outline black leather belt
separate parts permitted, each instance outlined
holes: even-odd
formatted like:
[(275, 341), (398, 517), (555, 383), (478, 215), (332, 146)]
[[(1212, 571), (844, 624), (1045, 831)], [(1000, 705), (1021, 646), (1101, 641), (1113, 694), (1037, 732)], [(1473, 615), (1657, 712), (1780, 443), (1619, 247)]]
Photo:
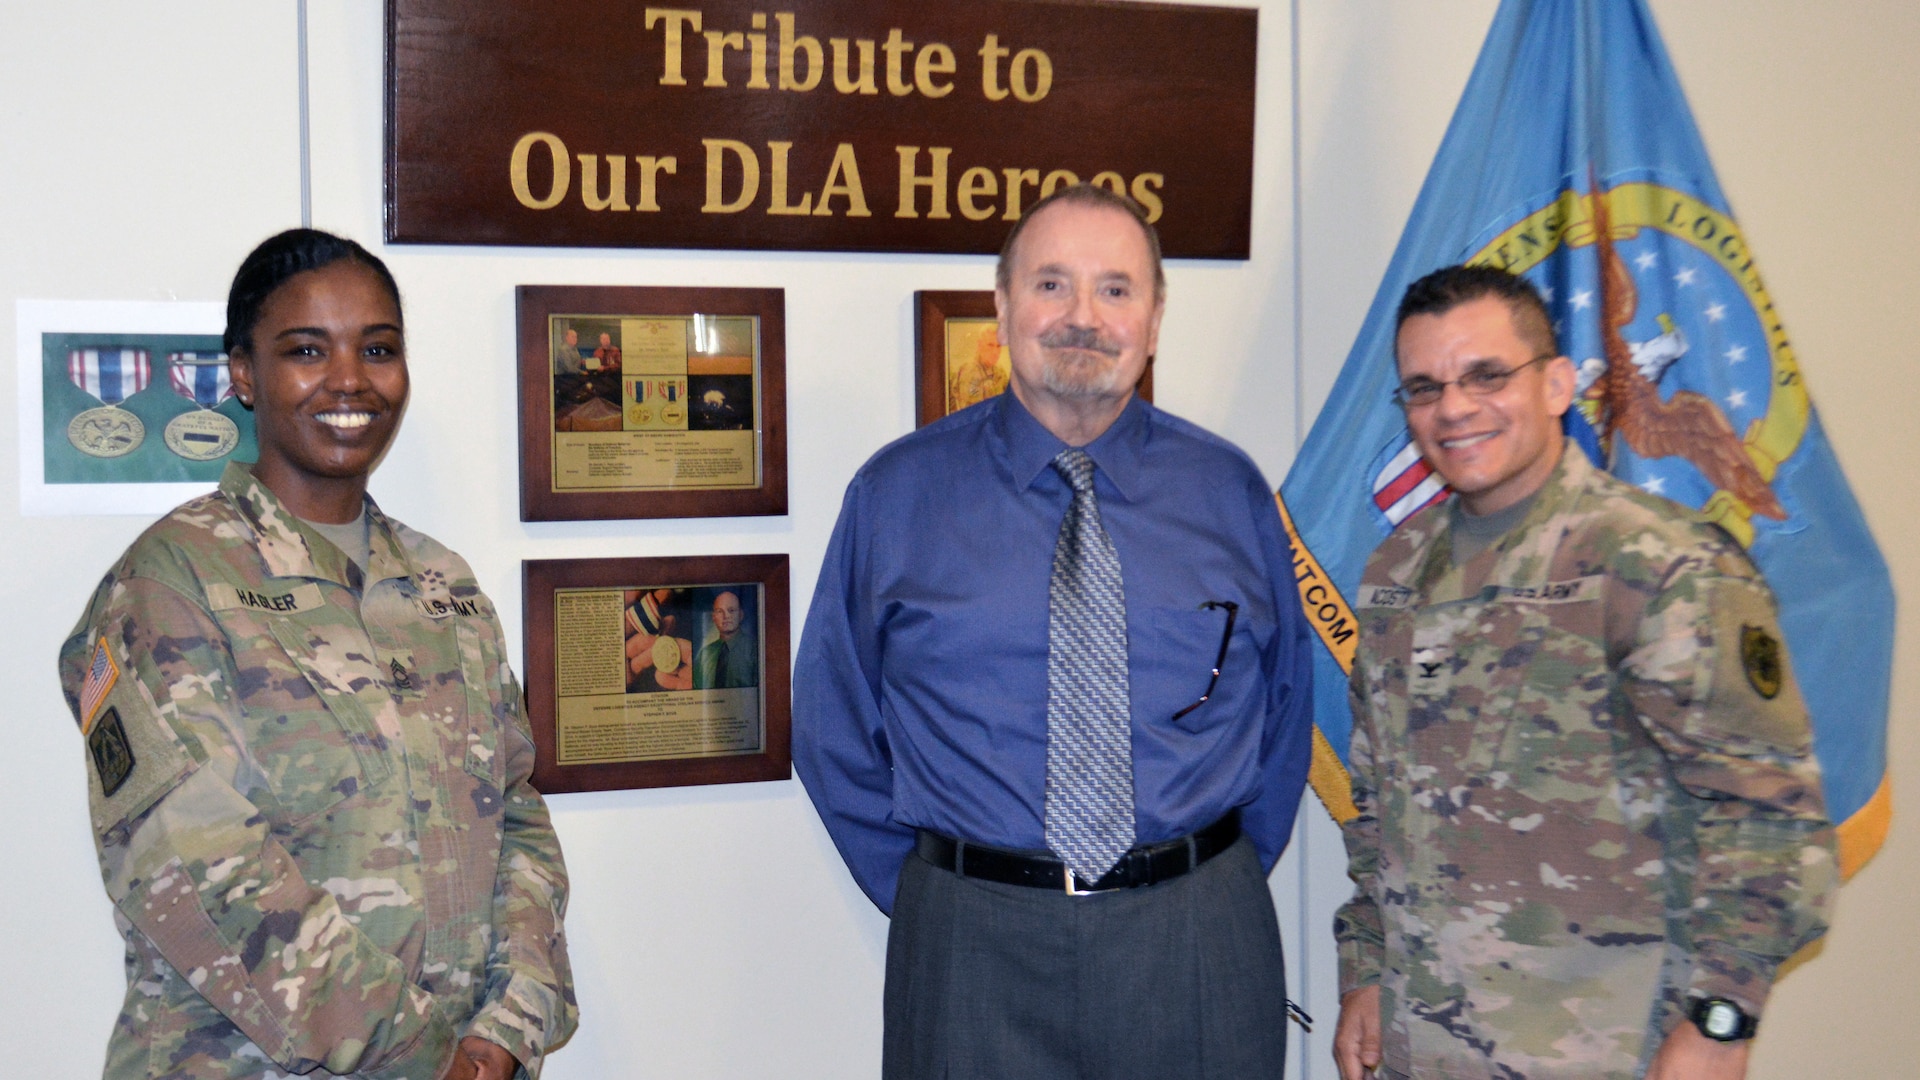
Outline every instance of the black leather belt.
[(1064, 863), (1051, 857), (1028, 855), (954, 839), (922, 829), (917, 833), (916, 854), (932, 865), (968, 877), (1014, 885), (1057, 890), (1075, 895), (1151, 885), (1183, 876), (1232, 845), (1242, 835), (1237, 811), (1186, 837), (1131, 849), (1106, 875), (1091, 885), (1068, 871)]

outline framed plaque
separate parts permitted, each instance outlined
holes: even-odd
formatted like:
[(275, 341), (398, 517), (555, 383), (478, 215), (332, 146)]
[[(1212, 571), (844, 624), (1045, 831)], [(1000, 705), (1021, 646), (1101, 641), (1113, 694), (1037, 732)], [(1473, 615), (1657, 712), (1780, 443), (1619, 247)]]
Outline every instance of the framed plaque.
[(1061, 185), (1086, 181), (1135, 198), (1157, 226), (1167, 256), (1244, 260), (1250, 255), (1260, 12), (1245, 6), (1064, 0), (971, 0), (967, 3), (914, 3), (907, 0), (792, 0), (775, 8), (748, 0), (642, 5), (589, 0), (390, 0), (386, 2), (385, 237), (401, 243), (992, 254), (1027, 208)]
[(523, 563), (526, 698), (538, 756), (532, 783), (544, 793), (781, 780), (790, 776), (789, 569), (786, 554), (665, 558), (537, 560)]
[(517, 288), (521, 455), (521, 519), (525, 521), (778, 515), (787, 513), (783, 290), (776, 289), (546, 286)]
[[(916, 426), (922, 426), (1006, 390), (1011, 376), (1011, 363), (1006, 346), (999, 340), (994, 294), (991, 290), (972, 291), (916, 291)], [(1135, 389), (1146, 401), (1152, 401), (1152, 360)]]

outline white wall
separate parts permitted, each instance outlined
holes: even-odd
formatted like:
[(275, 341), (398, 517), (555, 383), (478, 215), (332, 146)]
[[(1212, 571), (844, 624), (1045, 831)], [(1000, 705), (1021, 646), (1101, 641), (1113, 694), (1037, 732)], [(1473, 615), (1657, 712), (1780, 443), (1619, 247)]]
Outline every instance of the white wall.
[[(911, 291), (988, 286), (987, 258), (392, 247), (384, 250), (406, 293), (416, 407), (372, 489), (386, 509), (466, 553), (518, 636), (522, 558), (746, 552), (790, 552), (798, 626), (845, 481), (865, 455), (911, 427)], [(7, 4), (0, 18), (0, 341), (12, 341), (13, 298), (220, 300), (236, 262), (257, 239), (300, 219), (297, 42), (293, 0), (205, 0), (165, 5), (105, 0), (86, 5)], [(552, 1078), (875, 1075), (884, 923), (848, 880), (796, 781), (724, 787), (561, 796), (553, 800), (575, 883), (571, 932), (584, 1029), (549, 1065)], [(1829, 430), (1907, 595), (1920, 571), (1912, 499), (1901, 494), (1915, 456), (1896, 435), (1905, 371), (1896, 337), (1874, 325), (1920, 285), (1915, 223), (1900, 198), (1915, 189), (1920, 16), (1893, 1), (1833, 12), (1786, 2), (1705, 5), (1666, 0), (1655, 7), (1728, 191), (1786, 312)], [(1247, 264), (1176, 263), (1156, 389), (1159, 402), (1243, 444), (1277, 484), (1292, 456), (1296, 409), (1317, 409), (1366, 308), (1492, 15), (1493, 0), (1299, 0), (1302, 301), (1295, 300), (1291, 2), (1263, 2), (1253, 254)], [(787, 289), (791, 514), (788, 518), (524, 525), (517, 521), (512, 286), (524, 283), (775, 285)], [(53, 677), (53, 653), (99, 574), (145, 523), (131, 518), (21, 518), (15, 438), (0, 437), (0, 549), (9, 553), (0, 634), (0, 735), (16, 780), (1, 791), (0, 961), (17, 973), (0, 1010), (0, 1039), (18, 1076), (94, 1076), (122, 988), (119, 952), (86, 834), (82, 754)], [(1920, 993), (1920, 937), (1902, 919), (1920, 882), (1920, 837), (1902, 832), (1848, 891), (1828, 950), (1783, 985), (1757, 1055), (1757, 1077), (1794, 1078), (1898, 1061)], [(318, 0), (310, 12), (313, 222), (371, 243), (380, 235), (381, 4), (376, 0)], [(1335, 830), (1310, 806), (1308, 835), (1274, 876), (1291, 952), (1310, 972), (1294, 994), (1322, 1021), (1304, 1075), (1330, 1077), (1324, 1046), (1333, 1016), (1327, 913), (1346, 894)], [(1917, 687), (1905, 673), (1896, 679), (1895, 775), (1915, 776)], [(16, 414), (14, 379), (0, 377), (0, 417)], [(1915, 660), (1911, 618), (1903, 619), (1902, 672)]]

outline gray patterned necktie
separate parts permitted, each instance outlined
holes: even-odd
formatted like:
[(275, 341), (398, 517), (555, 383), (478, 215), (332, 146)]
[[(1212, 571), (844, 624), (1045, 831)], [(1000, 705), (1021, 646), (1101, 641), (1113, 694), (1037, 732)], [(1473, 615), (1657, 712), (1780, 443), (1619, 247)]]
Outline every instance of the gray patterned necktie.
[(1094, 463), (1082, 449), (1070, 448), (1057, 455), (1052, 463), (1073, 488), (1073, 499), (1062, 523), (1051, 569), (1049, 617), (1048, 718), (1045, 830), (1047, 844), (1084, 882), (1094, 883), (1116, 864), (1134, 842), (1134, 809), (1124, 589), (1119, 559), (1101, 521), (1093, 484)]

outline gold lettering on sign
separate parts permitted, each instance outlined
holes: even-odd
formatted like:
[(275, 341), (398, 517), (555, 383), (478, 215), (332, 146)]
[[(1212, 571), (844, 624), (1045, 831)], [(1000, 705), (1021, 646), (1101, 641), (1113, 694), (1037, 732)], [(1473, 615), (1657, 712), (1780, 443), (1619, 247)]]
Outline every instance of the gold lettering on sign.
[(1006, 178), (1006, 190), (1007, 198), (1006, 209), (1002, 219), (1009, 221), (1019, 220), (1022, 202), (1021, 189), (1022, 184), (1039, 184), (1040, 175), (1037, 169), (1004, 168), (1002, 172)]
[(886, 79), (889, 93), (895, 96), (905, 96), (913, 92), (913, 87), (902, 80), (902, 62), (904, 55), (913, 51), (913, 43), (903, 40), (901, 29), (891, 28), (882, 49), (886, 57)]
[(1010, 55), (1010, 50), (999, 45), (998, 35), (988, 33), (978, 54), (982, 60), (982, 94), (989, 101), (1002, 101), (1010, 92), (999, 85), (999, 60)]
[(657, 199), (657, 178), (660, 173), (675, 174), (677, 170), (677, 159), (673, 156), (658, 157), (652, 156), (635, 156), (640, 188), (636, 209), (645, 212), (658, 212), (660, 208)]
[(991, 197), (997, 196), (999, 188), (995, 174), (991, 169), (977, 166), (969, 168), (961, 175), (956, 195), (962, 215), (969, 220), (976, 221), (986, 220), (994, 214), (996, 207), (992, 205), (981, 207), (976, 205), (975, 199), (982, 196)]
[(753, 89), (768, 89), (766, 41), (766, 16), (762, 13), (756, 13), (751, 16), (751, 24), (753, 28), (763, 32), (746, 34), (747, 38), (750, 43), (750, 59), (751, 73), (746, 86)]
[(862, 188), (855, 152), (851, 144), (845, 142), (838, 144), (826, 182), (821, 191), (817, 208), (814, 212), (816, 216), (831, 216), (830, 199), (836, 195), (845, 196), (848, 201), (847, 217), (871, 217)]
[(772, 156), (769, 215), (808, 215), (812, 206), (812, 195), (803, 195), (798, 205), (790, 205), (788, 199), (788, 165), (789, 153), (792, 143), (785, 141), (776, 141), (768, 143)]
[(608, 191), (604, 196), (599, 193), (597, 161), (598, 155), (583, 153), (577, 156), (581, 166), (581, 195), (584, 206), (590, 211), (601, 211), (608, 210), (625, 211), (630, 209), (625, 197), (626, 179), (626, 158), (622, 155), (608, 155)]
[(875, 42), (862, 38), (853, 43), (857, 46), (859, 69), (857, 80), (849, 77), (848, 58), (848, 38), (831, 38), (830, 42), (834, 59), (834, 86), (839, 93), (846, 94), (858, 93), (869, 95), (879, 94), (875, 78)]
[(666, 22), (663, 34), (664, 62), (660, 85), (675, 86), (687, 85), (682, 69), (683, 28), (699, 33), (702, 25), (702, 16), (699, 11), (678, 9), (648, 8), (644, 12), (645, 28), (651, 30), (661, 19)]
[(1146, 212), (1146, 219), (1149, 224), (1156, 222), (1162, 215), (1164, 206), (1156, 191), (1164, 186), (1165, 179), (1162, 173), (1142, 173), (1134, 177), (1131, 187), (1131, 196)]
[(932, 175), (922, 177), (917, 174), (916, 162), (921, 148), (914, 146), (895, 146), (899, 158), (899, 203), (895, 216), (901, 218), (917, 218), (917, 188), (926, 187), (930, 193), (930, 206), (928, 214), (929, 219), (947, 219), (952, 216), (947, 209), (947, 164), (953, 149), (946, 147), (931, 147)]
[[(757, 195), (759, 186), (759, 163), (755, 151), (743, 142), (725, 139), (702, 139), (706, 152), (706, 200), (701, 209), (701, 213), (736, 213), (750, 205)], [(723, 198), (725, 163), (725, 155), (730, 153), (739, 161), (742, 177), (738, 198), (730, 201)]]
[(1014, 55), (1010, 71), (1010, 85), (1014, 96), (1021, 102), (1032, 103), (1044, 99), (1050, 91), (1053, 75), (1052, 64), (1046, 53), (1034, 48), (1026, 48)]
[[(820, 83), (825, 69), (823, 50), (818, 39), (812, 36), (795, 36), (795, 16), (788, 11), (774, 14), (779, 28), (778, 77), (779, 90), (809, 92)], [(795, 76), (795, 56), (803, 52), (807, 59), (807, 77), (803, 80)]]
[(726, 49), (744, 50), (744, 35), (739, 32), (704, 31), (704, 36), (707, 42), (707, 73), (702, 85), (706, 87), (726, 88), (724, 72), (724, 54)]
[[(570, 166), (566, 145), (556, 136), (547, 132), (529, 132), (517, 141), (510, 158), (509, 172), (511, 186), (517, 200), (529, 209), (544, 210), (556, 206), (565, 198), (570, 184)], [(531, 190), (528, 177), (529, 158), (536, 143), (546, 146), (551, 158), (553, 175), (548, 195), (544, 198), (535, 198)]]
[(915, 59), (915, 85), (921, 94), (929, 98), (939, 98), (951, 93), (953, 88), (951, 80), (944, 83), (934, 83), (933, 75), (951, 75), (956, 69), (955, 56), (949, 47), (941, 43), (932, 43), (920, 50)]

